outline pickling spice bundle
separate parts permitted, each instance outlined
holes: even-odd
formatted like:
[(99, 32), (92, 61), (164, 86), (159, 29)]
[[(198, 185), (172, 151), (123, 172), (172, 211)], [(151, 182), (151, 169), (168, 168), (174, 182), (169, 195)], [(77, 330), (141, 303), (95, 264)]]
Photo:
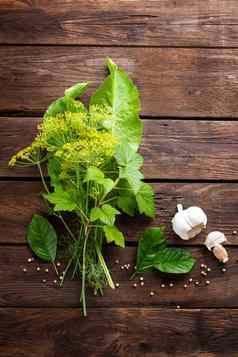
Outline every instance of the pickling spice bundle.
[[(57, 268), (55, 264), (56, 257), (61, 253), (67, 263), (60, 281), (61, 286), (68, 272), (74, 277), (78, 276), (81, 280), (81, 299), (84, 315), (86, 315), (86, 288), (91, 286), (96, 294), (103, 292), (103, 288), (107, 285), (114, 289), (114, 284), (103, 255), (103, 244), (113, 242), (118, 246), (124, 248), (125, 244), (124, 236), (115, 223), (116, 217), (122, 213), (132, 216), (138, 213), (153, 217), (155, 213), (154, 194), (150, 185), (143, 182), (143, 175), (140, 170), (144, 160), (138, 151), (143, 129), (142, 122), (139, 117), (140, 105), (138, 90), (123, 70), (118, 68), (111, 59), (107, 59), (109, 75), (90, 98), (88, 108), (78, 99), (87, 89), (89, 83), (79, 83), (66, 90), (64, 96), (52, 103), (46, 112), (41, 123), (38, 128), (38, 134), (30, 146), (23, 149), (11, 158), (9, 166), (19, 165), (24, 166), (36, 165), (39, 170), (44, 190), (42, 197), (46, 207), (47, 215), (57, 217), (64, 226), (64, 232), (58, 236), (55, 229), (45, 216), (34, 215), (28, 228), (27, 240), (32, 251), (40, 258), (53, 264), (57, 273)], [(46, 181), (43, 174), (43, 165), (47, 170), (50, 181)], [(71, 219), (65, 219), (69, 214)]]

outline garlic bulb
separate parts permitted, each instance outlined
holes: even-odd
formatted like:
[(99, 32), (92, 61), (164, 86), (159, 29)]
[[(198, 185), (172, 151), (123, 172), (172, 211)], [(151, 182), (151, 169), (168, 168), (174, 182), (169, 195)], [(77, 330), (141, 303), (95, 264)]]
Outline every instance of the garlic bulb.
[(207, 246), (208, 250), (212, 250), (215, 257), (220, 261), (224, 263), (226, 263), (228, 260), (228, 254), (226, 250), (221, 244), (228, 240), (226, 239), (225, 235), (221, 232), (217, 231), (212, 231), (214, 232), (209, 233), (206, 239), (204, 244)]
[(178, 203), (177, 207), (178, 211), (175, 215), (172, 220), (172, 224), (174, 232), (181, 238), (185, 240), (188, 240), (194, 237), (200, 233), (206, 226), (207, 222), (207, 217), (203, 210), (199, 207), (192, 206), (184, 210), (182, 205)]

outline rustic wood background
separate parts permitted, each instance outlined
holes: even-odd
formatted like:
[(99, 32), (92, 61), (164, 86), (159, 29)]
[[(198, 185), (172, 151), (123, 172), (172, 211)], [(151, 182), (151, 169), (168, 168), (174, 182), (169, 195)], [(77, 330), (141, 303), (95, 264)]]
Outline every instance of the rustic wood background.
[[(238, 229), (238, 36), (238, 11), (237, 0), (121, 0), (0, 0), (0, 7), (0, 216), (0, 357), (65, 357), (78, 356), (129, 357), (144, 356), (225, 357), (238, 356), (238, 236), (232, 233)], [(62, 290), (53, 285), (54, 275), (51, 267), (48, 276), (44, 271), (47, 265), (39, 262), (27, 263), (30, 253), (25, 243), (26, 227), (33, 213), (42, 210), (39, 194), (41, 190), (39, 179), (35, 170), (9, 169), (7, 163), (12, 153), (31, 142), (42, 114), (52, 100), (62, 95), (64, 89), (78, 81), (92, 80), (92, 91), (106, 74), (104, 60), (107, 55), (127, 70), (140, 89), (142, 101), (142, 115), (145, 125), (144, 138), (141, 151), (145, 159), (144, 172), (147, 181), (152, 183), (156, 193), (157, 215), (153, 223), (142, 217), (132, 219), (122, 218), (120, 224), (128, 239), (126, 250), (107, 248), (114, 279), (121, 287), (115, 291), (106, 290), (104, 297), (96, 298), (89, 292), (87, 320), (81, 317), (79, 306), (79, 285), (77, 281), (67, 281)], [(171, 232), (170, 222), (178, 202), (188, 205), (201, 205), (209, 216), (208, 231), (216, 229), (224, 231), (227, 236), (230, 259), (225, 273), (203, 246), (204, 234), (190, 242), (187, 246), (198, 260), (197, 268), (188, 276), (202, 283), (196, 287), (192, 283), (186, 291), (183, 287), (189, 277), (166, 279), (163, 275), (153, 273), (146, 275), (144, 287), (133, 288), (128, 272), (120, 269), (121, 264), (134, 263), (138, 235), (145, 227), (165, 223), (171, 245), (187, 245)], [(211, 283), (207, 287), (200, 273), (200, 263), (206, 264), (212, 269), (207, 278)], [(152, 289), (156, 293), (154, 297), (148, 296)], [(36, 265), (41, 265), (41, 272), (36, 271)], [(169, 288), (169, 282), (173, 282), (175, 287)], [(21, 271), (26, 266), (27, 274)], [(165, 282), (165, 289), (159, 286)], [(118, 258), (120, 265), (114, 264)]]

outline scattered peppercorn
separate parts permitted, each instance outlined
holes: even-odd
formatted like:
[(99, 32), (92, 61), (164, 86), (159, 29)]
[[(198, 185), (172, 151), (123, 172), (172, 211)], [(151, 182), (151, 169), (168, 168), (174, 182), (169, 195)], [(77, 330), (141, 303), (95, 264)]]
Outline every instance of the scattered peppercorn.
[(165, 288), (165, 284), (161, 284), (161, 288)]
[(116, 288), (119, 288), (121, 286), (119, 285), (121, 284), (117, 283), (115, 284)]
[(225, 273), (226, 272), (226, 268), (222, 268), (222, 272)]
[(206, 282), (206, 285), (209, 285), (210, 283), (210, 281), (208, 279)]
[(185, 289), (189, 286), (187, 284), (184, 284), (184, 289)]
[(143, 281), (139, 284), (142, 286), (144, 286), (144, 282)]
[(154, 296), (155, 294), (152, 290), (150, 293), (150, 296)]
[(115, 263), (118, 264), (119, 264), (119, 260), (116, 260)]
[(41, 270), (40, 267), (36, 267), (38, 268), (35, 270), (40, 271)]
[(47, 269), (46, 267), (45, 272), (48, 273), (49, 271), (48, 267)]
[(169, 286), (172, 287), (175, 285), (172, 283), (170, 283)]
[(137, 283), (134, 283), (133, 286), (135, 289), (137, 287)]

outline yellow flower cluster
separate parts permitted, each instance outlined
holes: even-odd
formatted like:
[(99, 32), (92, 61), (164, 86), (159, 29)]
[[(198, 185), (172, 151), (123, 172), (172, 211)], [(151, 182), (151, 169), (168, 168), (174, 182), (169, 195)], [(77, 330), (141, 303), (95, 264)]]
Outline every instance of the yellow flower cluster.
[(85, 111), (79, 112), (66, 112), (58, 114), (54, 117), (48, 115), (38, 127), (39, 133), (32, 145), (22, 150), (18, 153), (10, 160), (9, 165), (13, 166), (19, 161), (28, 162), (28, 164), (36, 164), (42, 161), (42, 153), (48, 153), (59, 158), (61, 163), (62, 172), (62, 176), (66, 177), (68, 172), (80, 167), (85, 168), (91, 165), (99, 167), (105, 165), (112, 157), (114, 153), (117, 140), (111, 133), (103, 127), (103, 120), (107, 120), (110, 115), (109, 111), (102, 107), (96, 106), (91, 106), (89, 112)]

